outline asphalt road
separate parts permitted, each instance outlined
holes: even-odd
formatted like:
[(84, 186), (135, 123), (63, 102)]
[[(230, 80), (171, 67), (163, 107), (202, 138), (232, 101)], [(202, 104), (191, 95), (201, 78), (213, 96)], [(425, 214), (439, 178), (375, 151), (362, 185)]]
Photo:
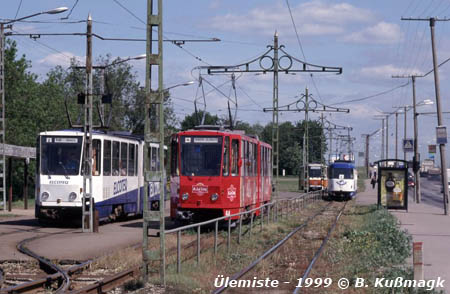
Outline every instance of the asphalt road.
[[(424, 204), (436, 207), (443, 208), (443, 197), (441, 181), (439, 180), (429, 180), (425, 177), (420, 177), (421, 189), (421, 200)], [(408, 194), (409, 201), (413, 201), (414, 190), (410, 189)]]

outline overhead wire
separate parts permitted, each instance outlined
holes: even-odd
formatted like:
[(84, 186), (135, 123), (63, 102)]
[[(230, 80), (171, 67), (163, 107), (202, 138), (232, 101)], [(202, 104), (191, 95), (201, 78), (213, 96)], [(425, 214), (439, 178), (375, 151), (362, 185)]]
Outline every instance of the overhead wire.
[(410, 84), (410, 81), (407, 82), (407, 83), (397, 86), (388, 90), (384, 91), (368, 96), (360, 98), (352, 99), (335, 103), (329, 104), (332, 105), (339, 105), (349, 103), (358, 102), (366, 100), (383, 95), (394, 91), (398, 89), (406, 86)]
[[(197, 56), (179, 44), (172, 43), (176, 46), (181, 49), (189, 55), (199, 61), (205, 64), (210, 65), (212, 64), (210, 64), (198, 56)], [(147, 25), (146, 22), (145, 22), (130, 10), (123, 5), (117, 0), (113, 0), (113, 1), (135, 18), (140, 22), (144, 24), (145, 25)], [(163, 33), (163, 38), (166, 39), (167, 39), (165, 35)]]
[[(308, 62), (307, 61), (303, 48), (298, 31), (293, 16), (291, 8), (289, 2), (289, 0), (286, 0), (286, 2), (289, 12), (291, 20), (296, 36), (297, 41), (301, 51), (304, 61), (304, 62)], [(323, 101), (317, 86), (315, 82), (313, 74), (311, 72), (310, 76), (311, 80), (319, 98), (320, 102), (324, 103), (323, 102)]]
[(22, 4), (22, 0), (20, 0), (18, 7), (16, 11), (16, 13), (14, 19), (16, 19), (21, 8)]
[(61, 20), (68, 19), (69, 19), (70, 16), (77, 5), (79, 1), (80, 0), (75, 0), (75, 2), (68, 14), (68, 15), (60, 19), (63, 19)]

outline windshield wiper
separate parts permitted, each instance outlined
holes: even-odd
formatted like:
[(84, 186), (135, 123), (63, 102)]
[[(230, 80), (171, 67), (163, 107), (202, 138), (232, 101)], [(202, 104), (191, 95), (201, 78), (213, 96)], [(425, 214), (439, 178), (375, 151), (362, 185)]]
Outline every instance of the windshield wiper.
[(65, 167), (62, 163), (63, 162), (59, 162), (58, 161), (59, 165), (61, 165), (64, 171), (64, 175), (66, 179), (70, 179), (70, 176), (69, 178), (68, 173)]
[(47, 170), (48, 179), (52, 179), (51, 178), (48, 166), (47, 166), (46, 170)]

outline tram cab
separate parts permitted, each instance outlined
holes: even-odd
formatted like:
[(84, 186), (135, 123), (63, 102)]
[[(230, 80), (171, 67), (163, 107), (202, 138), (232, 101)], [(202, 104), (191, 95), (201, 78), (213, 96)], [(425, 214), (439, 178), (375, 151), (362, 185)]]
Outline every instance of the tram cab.
[(208, 219), (233, 214), (258, 207), (262, 204), (270, 201), (272, 189), (271, 152), (271, 146), (261, 141), (256, 137), (247, 135), (242, 131), (234, 131), (225, 129), (218, 126), (200, 126), (196, 129), (180, 132), (172, 137), (171, 150), (171, 218), (185, 220)]

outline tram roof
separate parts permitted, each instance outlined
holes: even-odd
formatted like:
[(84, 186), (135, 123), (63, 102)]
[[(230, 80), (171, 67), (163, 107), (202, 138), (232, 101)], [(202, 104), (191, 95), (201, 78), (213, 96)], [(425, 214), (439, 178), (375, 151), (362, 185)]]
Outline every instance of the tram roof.
[[(126, 139), (131, 139), (141, 141), (143, 141), (143, 136), (133, 134), (129, 132), (125, 131), (107, 131), (93, 130), (92, 133), (96, 135), (103, 135), (115, 137), (118, 137)], [(75, 135), (84, 135), (84, 131), (80, 129), (63, 129), (65, 130), (45, 131), (40, 133), (40, 135), (66, 135), (70, 133), (74, 134)]]

